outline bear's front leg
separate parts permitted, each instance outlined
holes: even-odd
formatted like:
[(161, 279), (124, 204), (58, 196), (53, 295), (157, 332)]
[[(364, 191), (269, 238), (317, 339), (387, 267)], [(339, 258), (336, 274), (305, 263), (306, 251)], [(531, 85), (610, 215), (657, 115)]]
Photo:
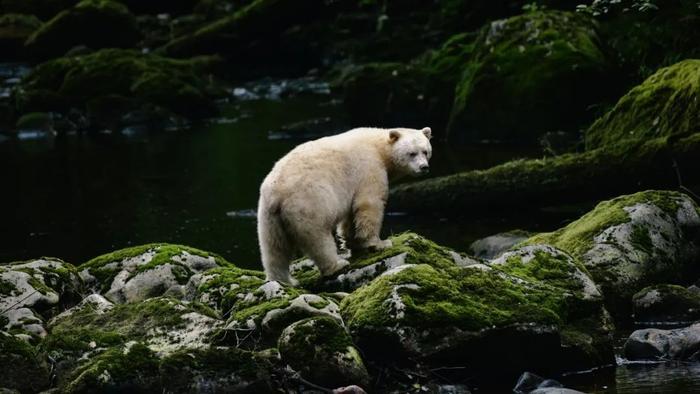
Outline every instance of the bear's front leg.
[(374, 200), (358, 200), (355, 205), (354, 210), (355, 238), (355, 243), (359, 248), (377, 250), (388, 248), (392, 246), (391, 240), (380, 240), (380, 234), (384, 211), (384, 200), (375, 198)]

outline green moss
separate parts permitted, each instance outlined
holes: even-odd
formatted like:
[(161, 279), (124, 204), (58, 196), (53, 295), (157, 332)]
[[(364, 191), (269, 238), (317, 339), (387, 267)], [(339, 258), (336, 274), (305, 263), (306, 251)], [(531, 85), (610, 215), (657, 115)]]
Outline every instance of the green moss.
[[(475, 44), (475, 53), (463, 67), (462, 79), (457, 86), (454, 103), (448, 128), (451, 138), (466, 138), (480, 140), (529, 140), (546, 130), (575, 129), (589, 119), (591, 114), (586, 112), (587, 107), (598, 102), (606, 95), (606, 90), (600, 88), (601, 84), (608, 86), (605, 82), (611, 68), (600, 47), (596, 24), (585, 16), (568, 12), (550, 11), (538, 11), (491, 23), (482, 30)], [(571, 91), (578, 92), (572, 96)]]
[(435, 211), (465, 214), (478, 214), (484, 210), (525, 208), (531, 209), (557, 205), (603, 199), (626, 193), (639, 191), (640, 187), (649, 188), (676, 188), (677, 184), (673, 174), (669, 172), (669, 157), (673, 157), (681, 170), (686, 183), (693, 184), (700, 181), (700, 173), (689, 170), (696, 165), (696, 159), (700, 153), (700, 134), (677, 140), (663, 137), (649, 140), (629, 140), (616, 145), (580, 153), (575, 153), (541, 159), (515, 160), (484, 170), (477, 170), (400, 185), (392, 189), (389, 201), (390, 209), (401, 211)]
[(78, 45), (84, 45), (96, 49), (110, 47), (129, 47), (135, 44), (140, 37), (135, 18), (131, 15), (126, 7), (120, 3), (107, 0), (83, 0), (72, 8), (62, 11), (36, 31), (28, 38), (25, 44), (30, 52), (40, 58), (48, 58), (62, 55), (71, 48)]
[[(380, 277), (346, 297), (341, 304), (341, 312), (349, 328), (386, 327), (393, 326), (396, 315), (401, 313), (387, 303), (395, 287), (405, 308), (401, 325), (419, 328), (454, 326), (462, 329), (476, 331), (490, 327), (518, 323), (558, 324), (561, 320), (560, 316), (566, 316), (566, 304), (561, 290), (538, 284), (521, 285), (491, 271), (477, 268), (465, 268), (447, 274), (428, 265), (417, 265), (393, 275)], [(418, 286), (403, 287), (413, 284)]]
[(107, 347), (125, 343), (129, 340), (145, 340), (151, 331), (159, 329), (170, 330), (180, 327), (186, 323), (181, 316), (189, 312), (196, 312), (218, 319), (218, 314), (209, 308), (198, 303), (184, 304), (172, 299), (160, 297), (149, 299), (140, 303), (120, 304), (102, 314), (98, 314), (91, 308), (87, 307), (79, 309), (70, 315), (62, 318), (50, 327), (50, 334), (44, 342), (46, 350), (59, 352), (68, 351), (85, 351), (89, 349), (90, 342), (94, 342), (99, 347)]
[(591, 149), (612, 145), (624, 140), (635, 139), (649, 140), (653, 138), (687, 136), (697, 132), (697, 125), (700, 121), (700, 103), (698, 99), (700, 92), (700, 60), (685, 60), (668, 67), (661, 69), (630, 91), (618, 101), (614, 108), (592, 125), (586, 133), (586, 148)]
[[(392, 242), (392, 247), (377, 251), (356, 251), (350, 259), (350, 265), (346, 272), (351, 273), (356, 270), (376, 264), (396, 256), (405, 254), (404, 264), (427, 264), (445, 270), (449, 270), (458, 268), (451, 253), (457, 253), (450, 249), (436, 244), (428, 239), (411, 232), (406, 232), (388, 237)], [(294, 275), (302, 287), (314, 290), (320, 290), (329, 285), (320, 280), (320, 272), (312, 265), (306, 264), (295, 268)], [(365, 278), (357, 278), (354, 282), (361, 283), (371, 280), (386, 270), (386, 266), (378, 265), (375, 271), (368, 271)], [(354, 290), (354, 288), (341, 288), (332, 290)]]
[(212, 85), (204, 75), (219, 63), (218, 59), (213, 57), (176, 60), (130, 50), (116, 49), (105, 49), (87, 55), (53, 60), (40, 65), (24, 78), (15, 93), (15, 102), (20, 113), (35, 111), (64, 111), (71, 107), (85, 109), (89, 101), (105, 96), (119, 96), (130, 99), (135, 106), (148, 104), (164, 108), (175, 113), (193, 117), (209, 116), (217, 112), (212, 100), (223, 95), (223, 91)]
[(0, 379), (4, 388), (20, 390), (23, 392), (39, 392), (48, 388), (50, 381), (50, 372), (44, 355), (39, 352), (31, 345), (25, 341), (7, 333), (0, 331)]
[(148, 347), (140, 343), (136, 343), (125, 349), (119, 347), (110, 349), (92, 359), (75, 370), (69, 384), (62, 390), (68, 393), (81, 392), (103, 388), (126, 386), (135, 386), (144, 391), (158, 387), (158, 358)]
[[(629, 215), (623, 208), (642, 203), (653, 204), (674, 218), (679, 207), (678, 202), (684, 196), (680, 193), (669, 191), (646, 191), (616, 198), (599, 204), (591, 211), (582, 217), (563, 228), (554, 232), (538, 234), (524, 242), (528, 244), (548, 244), (568, 252), (579, 259), (592, 247), (594, 238), (607, 228), (629, 222)], [(651, 248), (648, 230), (639, 228), (632, 240), (641, 242), (642, 247)], [(642, 235), (639, 230), (646, 233)]]
[(15, 285), (13, 283), (0, 278), (0, 295), (5, 296), (12, 296), (16, 290), (17, 290)]
[(205, 279), (197, 290), (199, 295), (206, 294), (209, 303), (228, 316), (233, 307), (241, 307), (246, 303), (242, 301), (246, 294), (251, 294), (257, 291), (258, 288), (265, 283), (265, 277), (263, 272), (248, 270), (228, 266), (209, 270), (204, 273)]
[(206, 258), (212, 257), (219, 266), (231, 266), (233, 265), (218, 255), (182, 245), (155, 243), (132, 247), (101, 255), (79, 266), (80, 270), (86, 270), (98, 280), (104, 290), (108, 290), (114, 278), (122, 269), (120, 265), (122, 261), (151, 253), (155, 253), (149, 262), (139, 265), (135, 271), (130, 274), (129, 279), (140, 273), (145, 272), (165, 264), (173, 265), (173, 273), (180, 284), (185, 284), (193, 273), (185, 264), (173, 259), (186, 253)]
[[(254, 387), (258, 387), (261, 393), (269, 390), (264, 380), (270, 380), (269, 372), (272, 368), (271, 362), (256, 353), (235, 348), (220, 348), (188, 349), (175, 352), (167, 356), (161, 361), (159, 370), (162, 377), (164, 387), (173, 392), (187, 392), (192, 390), (202, 378), (214, 381), (221, 380), (223, 385), (252, 385), (250, 392), (255, 392)], [(227, 382), (227, 378), (232, 381)]]

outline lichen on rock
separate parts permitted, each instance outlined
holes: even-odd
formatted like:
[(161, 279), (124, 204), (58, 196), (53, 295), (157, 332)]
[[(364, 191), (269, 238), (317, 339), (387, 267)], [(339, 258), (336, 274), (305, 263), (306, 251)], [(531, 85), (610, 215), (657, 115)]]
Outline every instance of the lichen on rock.
[(2, 324), (0, 330), (4, 330), (25, 336), (25, 339), (42, 337), (46, 335), (44, 324), (45, 320), (59, 313), (63, 308), (68, 307), (77, 302), (81, 296), (83, 291), (82, 282), (75, 267), (58, 259), (48, 258), (19, 262), (15, 262), (0, 266), (0, 316)]
[(216, 267), (233, 265), (217, 255), (185, 246), (169, 244), (147, 244), (117, 251), (97, 257), (79, 266), (80, 274), (87, 286), (102, 294), (113, 302), (121, 303), (142, 301), (148, 298), (166, 294), (181, 298), (193, 298), (193, 294), (186, 294), (189, 290), (187, 285), (191, 277), (196, 274)]

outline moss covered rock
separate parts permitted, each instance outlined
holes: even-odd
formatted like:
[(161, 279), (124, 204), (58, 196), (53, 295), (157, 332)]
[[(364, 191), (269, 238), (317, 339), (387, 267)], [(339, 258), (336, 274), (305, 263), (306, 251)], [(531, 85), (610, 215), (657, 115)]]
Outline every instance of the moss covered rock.
[(226, 314), (229, 318), (223, 332), (224, 338), (224, 344), (230, 342), (238, 347), (254, 347), (264, 344), (272, 345), (276, 343), (283, 329), (296, 321), (315, 316), (326, 316), (342, 323), (338, 305), (333, 298), (315, 294), (307, 293), (300, 289), (286, 287), (276, 281), (262, 282), (258, 287), (238, 289), (234, 288), (237, 300)]
[(15, 102), (19, 113), (42, 111), (64, 112), (71, 108), (99, 113), (97, 101), (110, 98), (112, 106), (119, 97), (123, 103), (119, 108), (128, 109), (151, 106), (165, 109), (173, 113), (190, 117), (208, 116), (217, 112), (212, 100), (221, 95), (221, 91), (211, 86), (204, 75), (219, 63), (216, 58), (198, 58), (187, 60), (175, 60), (130, 50), (106, 49), (88, 55), (56, 59), (40, 65), (24, 78), (14, 93)]
[(463, 65), (463, 76), (457, 87), (448, 130), (450, 138), (477, 140), (520, 140), (531, 141), (546, 131), (565, 129), (574, 130), (591, 117), (587, 110), (590, 105), (599, 102), (607, 93), (600, 85), (609, 86), (608, 79), (612, 69), (601, 48), (595, 23), (584, 15), (555, 11), (543, 11), (530, 13), (494, 22), (484, 28), (476, 42), (474, 56)]
[(700, 227), (700, 209), (690, 197), (681, 193), (668, 191), (646, 191), (603, 202), (590, 212), (563, 228), (551, 233), (539, 234), (527, 240), (527, 244), (546, 244), (555, 246), (580, 259), (603, 291), (610, 309), (618, 318), (625, 319), (629, 316), (630, 300), (636, 292), (649, 285), (660, 283), (680, 283), (689, 275), (698, 273), (695, 257), (699, 247), (693, 243), (692, 233)]
[(133, 46), (138, 40), (140, 35), (138, 31), (135, 19), (125, 6), (120, 3), (108, 0), (84, 0), (73, 7), (63, 11), (58, 14), (30, 36), (26, 42), (27, 51), (35, 57), (45, 59), (60, 56), (75, 46), (84, 45), (94, 49), (107, 48), (111, 47), (126, 48)]
[(299, 373), (305, 379), (320, 385), (328, 387), (339, 387), (353, 384), (363, 387), (369, 387), (369, 376), (358, 350), (354, 346), (351, 338), (344, 328), (334, 319), (326, 317), (315, 317), (296, 322), (286, 328), (281, 334), (278, 346), (282, 361)]
[(655, 324), (678, 325), (695, 321), (700, 320), (700, 294), (691, 291), (684, 287), (676, 285), (655, 285), (643, 289), (634, 295), (632, 300), (633, 308), (633, 318), (636, 324)]
[(275, 376), (280, 368), (278, 357), (275, 353), (245, 351), (234, 347), (209, 347), (207, 348), (182, 350), (171, 354), (164, 358), (160, 363), (159, 369), (164, 391), (172, 393), (198, 393), (215, 392), (238, 393), (264, 393), (279, 390), (283, 383), (279, 376)]
[(17, 14), (4, 14), (0, 16), (0, 50), (2, 54), (2, 61), (23, 59), (24, 41), (37, 29), (41, 26), (41, 21), (33, 15)]
[[(534, 368), (563, 369), (597, 365), (610, 361), (612, 355), (609, 335), (612, 327), (602, 304), (602, 298), (584, 268), (571, 257), (551, 247), (523, 248), (486, 263), (460, 264), (449, 257), (448, 253), (431, 257), (429, 262), (400, 265), (386, 271), (368, 284), (349, 294), (341, 303), (341, 313), (355, 341), (367, 356), (375, 360), (406, 357), (437, 365), (470, 365), (473, 373), (486, 373), (497, 366), (500, 373), (515, 374), (527, 364)], [(512, 347), (518, 347), (518, 354), (504, 359), (503, 354), (510, 353)], [(533, 359), (537, 360), (537, 367), (531, 364)]]
[(44, 320), (56, 315), (64, 309), (76, 303), (83, 291), (82, 283), (74, 266), (57, 259), (44, 258), (22, 262), (16, 262), (5, 265), (0, 265), (0, 328), (21, 336), (26, 340), (31, 338), (35, 339), (46, 335)]
[(180, 298), (193, 298), (192, 294), (187, 295), (187, 285), (193, 275), (216, 267), (233, 265), (221, 257), (207, 252), (181, 245), (165, 244), (148, 244), (120, 250), (97, 257), (80, 266), (80, 274), (86, 284), (95, 291), (100, 292), (113, 302), (123, 303), (128, 302), (136, 302), (165, 294)]
[(619, 100), (615, 107), (592, 125), (586, 133), (586, 148), (591, 149), (609, 146), (625, 140), (636, 139), (648, 140), (659, 137), (678, 137), (687, 136), (697, 132), (700, 121), (700, 106), (698, 98), (700, 94), (700, 60), (686, 60), (659, 70), (639, 85), (635, 87)]
[(48, 361), (45, 354), (38, 351), (25, 340), (1, 330), (0, 331), (0, 376), (2, 388), (20, 390), (23, 392), (38, 392), (47, 389), (50, 383), (50, 371)]
[(291, 265), (290, 269), (293, 275), (303, 287), (318, 291), (339, 292), (351, 292), (370, 282), (388, 270), (407, 265), (426, 264), (435, 266), (439, 268), (449, 268), (455, 265), (464, 266), (483, 262), (439, 245), (415, 233), (409, 232), (390, 237), (394, 246), (375, 253), (360, 253), (351, 257), (349, 267), (333, 278), (321, 280), (320, 273), (313, 262), (308, 259), (303, 259)]

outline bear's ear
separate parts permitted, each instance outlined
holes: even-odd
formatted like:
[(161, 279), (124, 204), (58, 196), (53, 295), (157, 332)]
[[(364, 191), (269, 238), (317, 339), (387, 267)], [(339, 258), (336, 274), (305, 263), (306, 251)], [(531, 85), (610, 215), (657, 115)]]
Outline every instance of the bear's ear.
[(426, 137), (426, 138), (431, 139), (432, 137), (432, 132), (430, 127), (426, 127), (421, 130)]
[(397, 130), (390, 130), (389, 135), (389, 142), (392, 144), (396, 142), (400, 137), (401, 135), (399, 131)]

